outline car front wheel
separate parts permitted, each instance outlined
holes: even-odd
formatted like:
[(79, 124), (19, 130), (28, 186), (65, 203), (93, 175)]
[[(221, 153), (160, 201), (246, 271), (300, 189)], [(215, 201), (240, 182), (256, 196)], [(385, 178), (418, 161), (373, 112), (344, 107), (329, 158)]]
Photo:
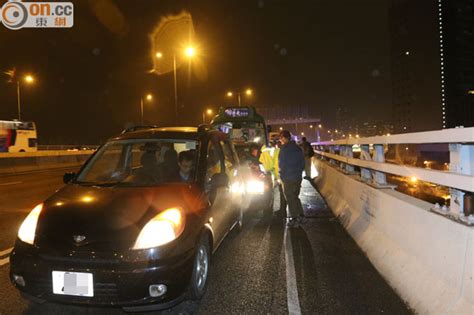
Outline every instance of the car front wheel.
[(204, 294), (206, 289), (210, 266), (210, 249), (209, 240), (207, 235), (203, 235), (197, 247), (193, 267), (193, 271), (190, 286), (190, 295), (191, 299), (196, 300), (201, 299)]

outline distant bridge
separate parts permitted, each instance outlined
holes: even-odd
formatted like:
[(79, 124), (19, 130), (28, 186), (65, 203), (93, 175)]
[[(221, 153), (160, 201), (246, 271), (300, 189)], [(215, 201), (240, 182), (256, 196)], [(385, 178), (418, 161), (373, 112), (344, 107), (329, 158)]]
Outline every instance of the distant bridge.
[(313, 108), (307, 105), (301, 105), (287, 106), (277, 105), (279, 106), (263, 107), (258, 107), (257, 112), (262, 115), (265, 119), (267, 125), (284, 125), (291, 124), (295, 125), (302, 124), (317, 124), (321, 121), (319, 117), (313, 113)]

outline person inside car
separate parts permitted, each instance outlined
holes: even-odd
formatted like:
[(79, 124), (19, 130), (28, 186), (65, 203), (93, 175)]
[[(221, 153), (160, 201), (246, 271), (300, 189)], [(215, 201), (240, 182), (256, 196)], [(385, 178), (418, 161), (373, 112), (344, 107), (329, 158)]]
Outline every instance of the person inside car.
[(156, 156), (160, 151), (160, 147), (155, 143), (150, 142), (145, 144), (140, 150), (146, 151), (142, 155), (140, 161), (141, 167), (136, 170), (133, 175), (132, 181), (139, 184), (149, 185), (158, 183), (162, 181), (162, 173), (160, 168), (158, 164)]
[(181, 151), (178, 156), (178, 163), (179, 169), (178, 174), (178, 178), (180, 182), (190, 182), (193, 180), (194, 160), (194, 153), (190, 150), (186, 151)]
[(166, 150), (163, 156), (163, 161), (160, 165), (161, 170), (165, 181), (169, 182), (176, 181), (177, 179), (177, 175), (179, 171), (178, 160), (178, 154), (174, 148), (169, 148), (171, 149)]

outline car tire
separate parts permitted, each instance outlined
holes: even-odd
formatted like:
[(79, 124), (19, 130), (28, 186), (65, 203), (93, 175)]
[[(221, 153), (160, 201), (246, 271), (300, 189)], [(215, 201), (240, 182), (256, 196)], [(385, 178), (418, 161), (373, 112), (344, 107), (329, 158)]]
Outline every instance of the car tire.
[(191, 300), (200, 300), (203, 296), (206, 290), (209, 274), (211, 257), (209, 239), (207, 234), (204, 234), (201, 238), (196, 250), (193, 266), (193, 270), (189, 290), (189, 295)]

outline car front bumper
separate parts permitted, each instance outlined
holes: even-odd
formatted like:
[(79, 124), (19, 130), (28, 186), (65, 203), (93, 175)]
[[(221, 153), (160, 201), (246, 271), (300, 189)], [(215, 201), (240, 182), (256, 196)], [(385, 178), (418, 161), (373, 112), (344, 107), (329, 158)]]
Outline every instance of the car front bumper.
[[(96, 252), (87, 257), (78, 258), (61, 255), (43, 254), (31, 246), (18, 241), (11, 255), (11, 261), (10, 278), (12, 282), (25, 296), (37, 301), (47, 301), (71, 304), (111, 306), (119, 306), (130, 311), (143, 311), (167, 308), (179, 302), (187, 289), (192, 273), (194, 254), (191, 250), (169, 259), (165, 259), (144, 261), (141, 257), (135, 261), (125, 260), (118, 254), (116, 259), (100, 257)], [(52, 275), (53, 271), (93, 273), (93, 297), (53, 294)], [(149, 285), (165, 284), (167, 288), (166, 293), (159, 297), (152, 297), (149, 292)], [(21, 286), (14, 279), (14, 275), (23, 277), (25, 286)]]

